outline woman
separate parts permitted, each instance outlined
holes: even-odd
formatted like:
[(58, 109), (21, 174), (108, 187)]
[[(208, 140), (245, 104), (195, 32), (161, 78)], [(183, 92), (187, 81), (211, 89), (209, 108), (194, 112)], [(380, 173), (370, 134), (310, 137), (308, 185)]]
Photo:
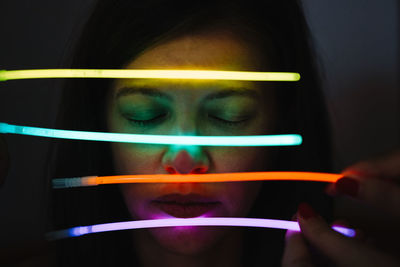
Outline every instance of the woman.
[[(58, 146), (58, 153), (51, 157), (59, 159), (52, 177), (68, 177), (80, 175), (233, 172), (275, 170), (329, 171), (329, 138), (326, 114), (311, 53), (307, 39), (307, 29), (298, 5), (292, 1), (271, 1), (263, 6), (235, 1), (207, 1), (199, 3), (176, 3), (157, 1), (134, 3), (130, 1), (104, 1), (99, 3), (83, 34), (74, 59), (72, 68), (181, 69), (206, 69), (262, 71), (294, 71), (302, 73), (301, 83), (204, 82), (137, 80), (71, 80), (67, 82), (59, 128), (68, 129), (155, 134), (190, 135), (245, 135), (291, 133), (303, 134), (305, 142), (300, 148), (224, 148), (163, 146), (66, 142)], [(321, 193), (321, 185), (300, 183), (253, 183), (244, 183), (160, 185), (130, 185), (55, 192), (55, 228), (60, 229), (73, 226), (124, 220), (161, 218), (165, 216), (182, 217), (195, 217), (207, 212), (208, 216), (231, 217), (250, 217), (290, 219), (300, 201), (310, 201), (328, 216), (331, 204)], [(283, 232), (222, 228), (197, 228), (192, 229), (178, 228), (155, 229), (94, 236), (83, 240), (71, 240), (77, 251), (69, 249), (65, 253), (82, 259), (88, 253), (88, 262), (99, 260), (98, 264), (104, 263), (103, 253), (104, 243), (123, 247), (124, 253), (111, 249), (116, 254), (110, 257), (128, 264), (130, 260), (122, 257), (136, 252), (138, 261), (144, 266), (168, 265), (175, 266), (197, 266), (214, 264), (220, 266), (251, 265), (251, 261), (258, 262), (266, 250), (271, 251), (267, 263), (279, 264), (282, 252)], [(195, 202), (189, 209), (172, 203)], [(98, 247), (97, 252), (88, 252), (78, 246)], [(158, 257), (147, 257), (150, 251)], [(118, 240), (112, 241), (101, 241), (114, 238)]]

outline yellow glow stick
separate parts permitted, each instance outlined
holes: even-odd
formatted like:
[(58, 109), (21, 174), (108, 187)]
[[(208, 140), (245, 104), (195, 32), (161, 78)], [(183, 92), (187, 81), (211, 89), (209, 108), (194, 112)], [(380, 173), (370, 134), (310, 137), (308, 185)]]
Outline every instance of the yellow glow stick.
[(169, 70), (147, 69), (35, 69), (33, 70), (0, 70), (0, 81), (23, 79), (56, 78), (134, 78), (157, 79), (186, 79), (209, 80), (232, 80), (255, 81), (298, 81), (300, 78), (300, 74), (292, 72), (262, 72), (240, 71), (221, 71), (199, 70)]
[(141, 175), (98, 176), (91, 176), (72, 178), (63, 178), (53, 179), (53, 188), (64, 188), (75, 187), (94, 186), (106, 184), (137, 183), (166, 183), (199, 182), (203, 183), (214, 182), (225, 182), (275, 180), (300, 181), (335, 182), (344, 176), (340, 174), (324, 173), (310, 172), (241, 172), (237, 173), (220, 173), (198, 174), (163, 174)]

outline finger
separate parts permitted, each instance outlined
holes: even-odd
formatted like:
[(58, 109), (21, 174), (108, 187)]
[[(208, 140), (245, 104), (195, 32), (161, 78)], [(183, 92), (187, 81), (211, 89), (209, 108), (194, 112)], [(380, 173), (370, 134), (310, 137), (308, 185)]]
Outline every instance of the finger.
[(399, 219), (400, 217), (400, 209), (398, 208), (400, 205), (400, 187), (390, 182), (373, 178), (369, 179), (361, 179), (345, 177), (338, 180), (335, 184), (335, 191), (339, 194), (348, 196), (354, 198), (358, 199), (366, 203), (379, 209), (383, 210)]
[(310, 267), (314, 265), (312, 265), (311, 256), (306, 243), (300, 232), (288, 230), (285, 236), (285, 245), (284, 252), (282, 260), (282, 267)]
[(298, 220), (303, 236), (316, 248), (327, 257), (340, 266), (363, 266), (367, 267), (372, 266), (383, 266), (387, 267), (395, 266), (399, 266), (399, 263), (393, 258), (369, 247), (353, 239), (344, 236), (332, 230), (326, 222), (319, 216), (318, 216), (310, 206), (306, 204), (300, 204), (298, 211)]
[(9, 157), (8, 152), (7, 145), (2, 135), (0, 135), (0, 186), (3, 184), (8, 172), (9, 166)]
[(376, 177), (389, 178), (393, 179), (400, 180), (400, 149), (387, 155), (383, 157), (376, 159), (359, 162), (345, 169), (343, 172), (344, 175), (352, 176), (371, 177)]

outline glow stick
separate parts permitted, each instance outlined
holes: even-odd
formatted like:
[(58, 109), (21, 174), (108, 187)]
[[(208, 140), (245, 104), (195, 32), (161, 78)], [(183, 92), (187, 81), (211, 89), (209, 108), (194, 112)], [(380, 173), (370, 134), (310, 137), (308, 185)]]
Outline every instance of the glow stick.
[[(285, 229), (289, 230), (300, 231), (300, 228), (297, 222), (292, 221), (269, 219), (247, 218), (217, 217), (211, 217), (207, 218), (178, 218), (166, 219), (144, 220), (120, 222), (100, 224), (88, 226), (81, 226), (68, 229), (51, 232), (46, 235), (49, 240), (54, 240), (85, 235), (95, 233), (133, 229), (139, 229), (163, 227), (192, 226), (226, 226), (249, 227), (271, 228), (278, 229)], [(351, 237), (355, 237), (355, 230), (339, 226), (333, 226), (332, 228), (336, 231), (346, 236)]]
[(81, 140), (100, 141), (132, 143), (172, 145), (186, 145), (209, 146), (287, 146), (300, 145), (302, 142), (302, 137), (296, 134), (274, 135), (235, 136), (191, 136), (157, 135), (131, 134), (118, 133), (96, 132), (65, 130), (13, 125), (5, 123), (0, 123), (0, 133), (5, 133), (27, 135), (55, 138)]
[(262, 72), (240, 71), (220, 71), (198, 70), (168, 70), (146, 69), (36, 69), (32, 70), (14, 70), (10, 71), (4, 70), (0, 70), (0, 81), (23, 79), (54, 78), (129, 78), (162, 79), (185, 79), (208, 80), (233, 80), (256, 81), (297, 81), (301, 78), (299, 73), (285, 72)]
[(230, 182), (241, 181), (282, 180), (295, 181), (293, 180), (304, 181), (329, 182), (333, 183), (344, 176), (340, 174), (322, 173), (310, 172), (240, 172), (236, 173), (218, 173), (196, 174), (163, 174), (141, 175), (99, 176), (101, 177), (91, 176), (71, 178), (63, 178), (53, 179), (53, 188), (68, 188), (75, 187), (94, 186), (108, 184), (135, 183), (171, 183), (194, 182)]

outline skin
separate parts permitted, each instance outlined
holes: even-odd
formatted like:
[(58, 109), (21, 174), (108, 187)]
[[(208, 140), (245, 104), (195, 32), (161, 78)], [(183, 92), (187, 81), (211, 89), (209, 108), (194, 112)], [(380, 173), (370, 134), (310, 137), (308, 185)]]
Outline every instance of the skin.
[[(132, 80), (126, 79), (116, 81), (109, 96), (107, 117), (109, 130), (113, 132), (148, 134), (191, 135), (250, 135), (267, 134), (273, 132), (274, 106), (272, 90), (261, 89), (257, 83), (234, 81), (210, 81)], [(124, 144), (113, 143), (112, 147), (115, 169), (118, 174), (191, 173), (213, 173), (255, 171), (264, 170), (268, 154), (265, 148), (167, 146)], [(219, 227), (214, 228), (198, 227), (174, 227), (135, 232), (134, 238), (143, 266), (239, 266), (240, 260), (241, 231)], [(148, 49), (124, 67), (130, 69), (192, 69), (237, 70), (261, 70), (260, 55), (256, 49), (230, 32), (222, 29), (185, 36), (171, 40)], [(186, 183), (164, 184), (125, 184), (120, 187), (127, 206), (134, 219), (150, 219), (170, 217), (152, 204), (152, 200), (164, 195), (175, 193), (184, 195), (196, 193), (219, 203), (218, 207), (205, 215), (216, 217), (245, 217), (252, 205), (261, 185), (257, 182), (247, 183)]]

